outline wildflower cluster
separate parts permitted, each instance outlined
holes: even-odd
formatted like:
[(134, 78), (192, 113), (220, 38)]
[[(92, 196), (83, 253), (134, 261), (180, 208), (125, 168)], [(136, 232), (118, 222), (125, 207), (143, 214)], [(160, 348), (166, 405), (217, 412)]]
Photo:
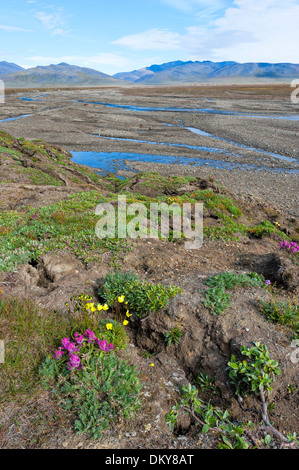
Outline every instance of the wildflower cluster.
[[(100, 304), (95, 305), (95, 304), (96, 303), (92, 302), (91, 303), (92, 297), (82, 293), (77, 297), (75, 294), (72, 299), (76, 300), (76, 308), (77, 310), (81, 308), (83, 308), (88, 311), (90, 310), (92, 312), (104, 310), (108, 310), (109, 308), (107, 304), (102, 305)], [(68, 303), (66, 303), (67, 307)]]
[(292, 242), (282, 241), (284, 242), (280, 242), (279, 246), (281, 247), (279, 248), (287, 251), (291, 253), (295, 253), (299, 251), (299, 246), (296, 242)]
[(104, 304), (96, 303), (92, 302), (93, 298), (89, 296), (82, 293), (79, 296), (75, 295), (70, 299), (70, 304), (67, 302), (65, 305), (68, 310), (69, 316), (72, 321), (73, 327), (82, 332), (88, 329), (97, 330), (99, 322), (99, 316), (100, 312), (106, 311), (110, 308), (106, 303)]
[(53, 358), (58, 359), (65, 358), (67, 355), (68, 360), (67, 367), (69, 370), (78, 369), (82, 369), (82, 363), (79, 354), (82, 348), (86, 349), (86, 346), (91, 345), (97, 348), (101, 351), (108, 352), (114, 349), (113, 343), (108, 344), (108, 340), (102, 340), (96, 337), (95, 333), (88, 328), (83, 335), (76, 332), (74, 335), (75, 341), (73, 342), (68, 338), (63, 338), (61, 342), (62, 344), (54, 353)]

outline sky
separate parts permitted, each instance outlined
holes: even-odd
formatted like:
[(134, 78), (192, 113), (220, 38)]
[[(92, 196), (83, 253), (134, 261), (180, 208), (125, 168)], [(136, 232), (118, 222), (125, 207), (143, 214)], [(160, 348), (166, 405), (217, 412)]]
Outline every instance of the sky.
[(86, 0), (82, 1), (70, 0), (59, 1), (27, 0), (0, 0), (0, 61), (13, 62), (25, 68), (66, 62), (70, 64), (93, 68), (110, 75), (120, 72), (129, 71), (152, 65), (178, 60), (257, 62), (286, 62), (299, 63), (299, 0), (124, 0)]

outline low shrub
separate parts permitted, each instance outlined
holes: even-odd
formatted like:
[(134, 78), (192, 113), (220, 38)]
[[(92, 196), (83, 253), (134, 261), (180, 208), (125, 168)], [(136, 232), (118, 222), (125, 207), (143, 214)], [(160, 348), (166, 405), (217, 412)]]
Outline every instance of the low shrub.
[(269, 302), (259, 300), (259, 306), (260, 310), (271, 322), (276, 323), (287, 326), (291, 328), (299, 335), (299, 307), (297, 303), (293, 303), (289, 301), (281, 301), (273, 299)]
[(256, 273), (237, 274), (233, 272), (224, 272), (211, 277), (205, 282), (209, 287), (222, 287), (226, 289), (232, 289), (237, 286), (256, 286), (265, 287), (265, 281), (263, 276)]
[(176, 295), (181, 293), (181, 289), (176, 286), (164, 286), (160, 284), (154, 284), (141, 280), (134, 274), (129, 272), (123, 273), (114, 272), (106, 276), (103, 283), (98, 292), (101, 299), (102, 299), (111, 307), (113, 307), (119, 296), (123, 296), (126, 304), (132, 313), (139, 317), (143, 317), (150, 312), (157, 312), (166, 306), (170, 298), (172, 298)]
[(223, 313), (231, 304), (230, 299), (230, 294), (225, 292), (225, 289), (222, 287), (215, 287), (208, 289), (206, 292), (206, 297), (204, 303), (205, 306), (209, 309), (211, 313), (215, 315), (219, 315)]

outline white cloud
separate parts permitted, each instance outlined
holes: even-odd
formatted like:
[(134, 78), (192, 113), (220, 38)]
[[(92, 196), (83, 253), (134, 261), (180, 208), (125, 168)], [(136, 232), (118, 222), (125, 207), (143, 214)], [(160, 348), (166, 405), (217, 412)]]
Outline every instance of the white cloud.
[[(298, 24), (299, 12), (299, 0), (293, 0), (250, 0), (235, 0), (232, 7), (226, 9), (222, 16), (217, 19), (211, 20), (204, 25), (191, 25), (183, 34), (172, 31), (161, 29), (148, 30), (143, 32), (126, 36), (114, 41), (114, 44), (136, 50), (146, 50), (155, 49), (184, 51), (185, 59), (200, 60), (208, 59), (213, 60), (235, 60), (241, 62), (255, 61), (276, 62), (293, 62), (298, 63), (298, 54), (299, 32)], [(179, 0), (162, 0), (169, 4), (181, 6), (188, 2)], [(208, 2), (193, 0), (193, 4), (205, 4)]]
[(0, 25), (0, 29), (5, 31), (8, 32), (32, 32), (31, 30), (25, 29), (21, 27), (12, 26), (6, 25)]
[(214, 54), (224, 56), (229, 60), (233, 59), (241, 61), (244, 57), (247, 61), (265, 61), (276, 62), (283, 61), (298, 62), (298, 53), (299, 31), (298, 25), (299, 11), (299, 4), (298, 0), (284, 0), (284, 2), (276, 0), (235, 0), (233, 8), (228, 8), (222, 18), (217, 19), (214, 23), (215, 30), (219, 38), (224, 35), (226, 38), (235, 31), (244, 36), (232, 44), (214, 44)]
[(136, 50), (176, 50), (181, 48), (181, 38), (179, 33), (172, 32), (165, 29), (151, 29), (144, 32), (139, 33), (125, 36), (111, 43), (116, 45), (123, 46)]
[(53, 36), (58, 35), (63, 35), (66, 31), (67, 22), (66, 21), (63, 8), (59, 8), (52, 12), (48, 12), (44, 11), (36, 12), (36, 17), (43, 25), (46, 29), (50, 30)]

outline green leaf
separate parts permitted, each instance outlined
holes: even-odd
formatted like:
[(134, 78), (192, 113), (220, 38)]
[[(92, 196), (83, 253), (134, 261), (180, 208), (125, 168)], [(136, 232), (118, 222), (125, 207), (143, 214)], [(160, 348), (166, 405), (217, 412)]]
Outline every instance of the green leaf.
[(205, 424), (202, 429), (202, 433), (204, 434), (208, 432), (210, 428), (211, 427), (207, 424)]

